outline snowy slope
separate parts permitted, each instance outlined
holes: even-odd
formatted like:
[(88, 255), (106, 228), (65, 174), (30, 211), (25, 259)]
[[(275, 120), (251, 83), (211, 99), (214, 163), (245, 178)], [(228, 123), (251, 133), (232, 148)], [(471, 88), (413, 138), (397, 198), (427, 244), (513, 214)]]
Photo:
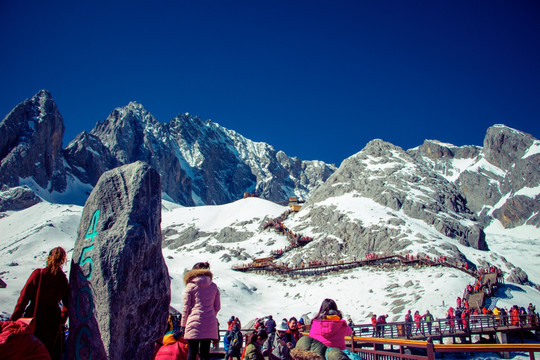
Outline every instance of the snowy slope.
[[(461, 295), (466, 284), (474, 280), (460, 271), (437, 268), (404, 268), (397, 270), (363, 268), (309, 278), (296, 279), (237, 272), (230, 267), (250, 261), (226, 257), (232, 251), (237, 251), (243, 257), (259, 258), (269, 255), (271, 251), (285, 247), (289, 241), (271, 230), (262, 231), (260, 226), (265, 219), (279, 216), (286, 208), (261, 199), (250, 198), (219, 206), (183, 207), (164, 201), (162, 226), (163, 230), (190, 227), (197, 228), (201, 233), (214, 234), (222, 228), (241, 229), (254, 235), (236, 242), (220, 242), (216, 235), (209, 235), (175, 249), (164, 248), (163, 252), (172, 280), (172, 306), (180, 311), (184, 289), (183, 274), (197, 261), (209, 261), (222, 296), (222, 310), (219, 314), (220, 323), (224, 324), (231, 315), (239, 316), (245, 323), (255, 318), (272, 314), (278, 319), (284, 317), (314, 315), (325, 297), (333, 297), (347, 316), (357, 323), (369, 322), (370, 313), (389, 314), (391, 320), (401, 319), (405, 309), (431, 310), (437, 317), (443, 317), (448, 306), (454, 303), (456, 297)], [(43, 266), (49, 249), (59, 245), (63, 246), (71, 256), (82, 208), (78, 206), (58, 205), (44, 202), (22, 211), (8, 213), (6, 217), (0, 218), (0, 276), (9, 286), (0, 290), (0, 314), (8, 315), (12, 312), (19, 293), (32, 270)], [(533, 281), (539, 281), (537, 259), (538, 240), (531, 236), (530, 229), (523, 229), (523, 233), (498, 232), (497, 228), (489, 228), (488, 234), (492, 258), (499, 259), (499, 251), (526, 270)], [(516, 286), (508, 298), (499, 300), (498, 306), (509, 306), (515, 303), (524, 305), (530, 302), (540, 304), (540, 293), (527, 286)], [(485, 252), (467, 248), (467, 257), (486, 256)], [(215, 252), (202, 252), (201, 243), (213, 243)], [(510, 244), (523, 244), (525, 251), (509, 250)], [(169, 231), (171, 237), (176, 236), (174, 231)]]

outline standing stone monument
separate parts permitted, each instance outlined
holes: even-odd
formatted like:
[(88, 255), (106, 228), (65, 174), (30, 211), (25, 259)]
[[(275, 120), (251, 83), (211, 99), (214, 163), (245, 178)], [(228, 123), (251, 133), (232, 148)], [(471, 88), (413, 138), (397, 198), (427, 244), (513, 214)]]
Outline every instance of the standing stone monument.
[(104, 172), (85, 204), (71, 263), (70, 282), (69, 327), (70, 333), (68, 347), (69, 359), (151, 359), (155, 340), (161, 337), (166, 329), (171, 293), (168, 271), (162, 254), (161, 215), (161, 195), (160, 178), (158, 172), (142, 161)]

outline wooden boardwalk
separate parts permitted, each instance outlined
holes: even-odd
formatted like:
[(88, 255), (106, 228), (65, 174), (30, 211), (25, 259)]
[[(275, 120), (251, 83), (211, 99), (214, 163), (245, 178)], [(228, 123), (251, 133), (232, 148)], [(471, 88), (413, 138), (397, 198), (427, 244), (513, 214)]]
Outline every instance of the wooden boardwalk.
[(434, 321), (430, 325), (424, 320), (420, 322), (420, 326), (417, 331), (416, 323), (395, 322), (377, 326), (375, 329), (372, 324), (364, 324), (352, 326), (356, 335), (363, 337), (410, 340), (426, 340), (430, 338), (434, 341), (438, 341), (443, 344), (445, 338), (451, 338), (452, 342), (471, 343), (473, 335), (483, 335), (493, 338), (497, 333), (511, 334), (515, 334), (519, 336), (523, 336), (524, 332), (535, 332), (540, 331), (540, 320), (537, 313), (536, 316), (512, 316), (474, 315), (467, 319), (456, 320), (438, 319)]
[(334, 271), (338, 271), (367, 266), (376, 266), (400, 264), (408, 266), (427, 266), (434, 267), (438, 266), (452, 268), (459, 270), (471, 276), (476, 277), (477, 275), (474, 271), (448, 262), (439, 262), (424, 258), (413, 257), (409, 258), (399, 254), (394, 254), (390, 255), (383, 255), (360, 260), (342, 261), (335, 263), (318, 262), (298, 267), (291, 267), (276, 263), (273, 259), (267, 258), (265, 262), (255, 262), (248, 264), (233, 266), (233, 270), (245, 272), (272, 273), (291, 276), (305, 276), (318, 275)]

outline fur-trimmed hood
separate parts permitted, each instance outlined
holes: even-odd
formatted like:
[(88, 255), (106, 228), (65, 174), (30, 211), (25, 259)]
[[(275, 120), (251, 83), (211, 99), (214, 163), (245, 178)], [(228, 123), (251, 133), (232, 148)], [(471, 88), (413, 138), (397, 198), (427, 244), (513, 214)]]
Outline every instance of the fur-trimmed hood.
[(290, 353), (291, 357), (292, 358), (296, 360), (323, 360), (321, 356), (318, 354), (314, 352), (297, 348), (293, 348)]
[(194, 269), (185, 274), (184, 279), (184, 281), (185, 285), (186, 285), (194, 280), (195, 278), (200, 277), (209, 277), (210, 281), (208, 282), (212, 282), (213, 276), (212, 272), (210, 270), (206, 269)]

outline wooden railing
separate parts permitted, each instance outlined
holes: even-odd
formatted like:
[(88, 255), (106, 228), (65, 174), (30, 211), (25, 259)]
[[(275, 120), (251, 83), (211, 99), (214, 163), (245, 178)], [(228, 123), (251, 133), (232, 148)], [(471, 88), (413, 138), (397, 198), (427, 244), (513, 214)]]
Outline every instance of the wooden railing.
[(474, 315), (467, 319), (455, 319), (451, 320), (445, 319), (437, 319), (430, 323), (424, 320), (420, 322), (420, 327), (418, 328), (415, 322), (410, 323), (398, 322), (383, 324), (379, 324), (374, 328), (372, 324), (353, 325), (356, 336), (366, 336), (391, 339), (396, 338), (415, 339), (433, 337), (441, 337), (462, 336), (472, 334), (486, 334), (498, 332), (509, 332), (517, 330), (540, 330), (540, 319), (538, 319), (538, 314), (533, 315), (509, 315), (505, 316), (499, 315)]
[(471, 354), (483, 352), (492, 352), (496, 353), (511, 352), (522, 352), (529, 353), (530, 359), (535, 359), (534, 353), (540, 352), (540, 344), (434, 344), (431, 339), (424, 341), (374, 338), (356, 337), (346, 337), (346, 341), (350, 350), (359, 355), (362, 360), (400, 360), (404, 359), (427, 360), (434, 360), (437, 353), (467, 353)]

